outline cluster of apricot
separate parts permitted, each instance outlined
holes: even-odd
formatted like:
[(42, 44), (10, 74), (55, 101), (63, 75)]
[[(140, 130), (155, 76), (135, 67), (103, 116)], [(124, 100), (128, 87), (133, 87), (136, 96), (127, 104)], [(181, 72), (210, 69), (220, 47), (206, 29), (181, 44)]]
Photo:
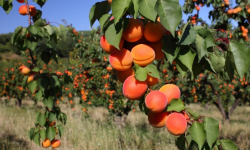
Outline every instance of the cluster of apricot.
[[(164, 55), (162, 51), (162, 47), (161, 40), (163, 36), (167, 32), (160, 22), (148, 22), (144, 25), (140, 19), (136, 19), (130, 18), (127, 26), (123, 32), (119, 47), (120, 47), (120, 50), (109, 44), (104, 35), (100, 38), (100, 44), (103, 50), (110, 54), (109, 59), (110, 64), (117, 72), (117, 77), (119, 81), (123, 82), (123, 87), (122, 91), (124, 96), (131, 100), (138, 100), (143, 97), (148, 90), (148, 87), (157, 84), (159, 80), (149, 75), (145, 81), (140, 81), (135, 77), (135, 73), (133, 69), (132, 70), (133, 63), (142, 67), (145, 67), (150, 64), (155, 60), (163, 59)], [(166, 112), (165, 110), (167, 106), (173, 98), (176, 99), (180, 98), (180, 91), (179, 87), (173, 84), (166, 84), (158, 90), (152, 91), (145, 97), (145, 105), (149, 111), (148, 116), (149, 123), (153, 126), (158, 128), (166, 126), (167, 130), (174, 135), (181, 135), (186, 131), (187, 127), (187, 119), (183, 113), (173, 112)]]
[(228, 16), (231, 17), (233, 15), (235, 15), (238, 14), (241, 10), (242, 12), (242, 8), (238, 6), (239, 7), (232, 8), (234, 9), (229, 9), (227, 12)]
[(247, 36), (248, 32), (248, 29), (243, 26), (240, 27), (240, 28), (242, 32), (242, 36), (247, 42), (248, 40), (248, 34)]
[(194, 26), (196, 24), (198, 17), (198, 15), (196, 13), (192, 18), (191, 16), (191, 21), (190, 21)]
[(49, 139), (45, 139), (42, 143), (42, 146), (45, 148), (47, 148), (51, 146), (53, 148), (58, 148), (61, 144), (60, 140), (57, 140), (55, 139), (51, 141)]
[(27, 80), (27, 84), (28, 83), (36, 79), (37, 72), (35, 72), (31, 71), (31, 69), (23, 65), (19, 67), (19, 73), (24, 75), (27, 76), (28, 76)]
[[(27, 15), (30, 14), (30, 16), (35, 16), (36, 14), (36, 7), (32, 5), (30, 5), (27, 7), (26, 3), (25, 5), (21, 5), (19, 8), (19, 14), (23, 15)], [(25, 0), (16, 0), (20, 3), (25, 3)]]
[[(144, 67), (150, 64), (155, 60), (159, 60), (163, 58), (164, 54), (162, 50), (162, 45), (161, 40), (166, 31), (160, 22), (149, 22), (144, 26), (143, 22), (139, 19), (130, 18), (127, 26), (123, 33), (119, 46), (120, 50), (109, 44), (105, 37), (105, 35), (101, 36), (100, 43), (101, 46), (104, 51), (110, 54), (109, 59), (110, 64), (117, 72), (117, 76), (119, 81), (124, 82), (129, 76), (134, 74), (132, 67), (133, 63), (138, 65)], [(158, 79), (148, 75), (147, 84), (151, 86), (158, 83)]]

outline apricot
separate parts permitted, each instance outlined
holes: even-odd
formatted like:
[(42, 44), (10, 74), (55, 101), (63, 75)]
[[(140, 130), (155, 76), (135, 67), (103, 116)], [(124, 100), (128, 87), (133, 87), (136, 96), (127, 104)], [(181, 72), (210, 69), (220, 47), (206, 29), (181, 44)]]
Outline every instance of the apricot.
[(160, 91), (156, 90), (157, 91), (153, 91), (148, 94), (145, 99), (145, 104), (146, 106), (151, 112), (158, 113), (164, 110), (166, 107), (168, 103), (168, 100), (165, 94)]
[(159, 81), (159, 79), (151, 76), (149, 74), (147, 77), (147, 81), (146, 79), (148, 86), (152, 86), (158, 83)]
[(123, 32), (123, 35), (122, 36), (126, 41), (131, 42), (135, 42), (141, 39), (143, 35), (143, 26), (144, 26), (143, 22), (138, 19), (129, 18), (129, 22), (126, 28)]
[[(19, 14), (24, 15), (28, 15), (28, 10), (26, 5), (21, 5), (19, 8)], [(36, 12), (36, 10), (35, 6), (31, 5), (29, 5), (29, 11), (31, 16), (35, 16)]]
[(115, 51), (111, 53), (109, 57), (109, 61), (111, 65), (115, 70), (122, 71), (128, 70), (132, 66), (133, 62), (133, 57), (129, 50), (128, 50), (124, 48), (120, 49), (122, 50)]
[(28, 76), (27, 83), (28, 83), (34, 80), (35, 80), (36, 76), (36, 74), (31, 74)]
[(135, 75), (132, 75), (130, 76), (124, 81), (123, 86), (123, 95), (129, 99), (131, 100), (135, 100), (139, 99), (144, 95), (147, 90), (148, 86), (146, 81), (140, 81), (135, 78)]
[(149, 43), (149, 46), (153, 48), (155, 52), (155, 60), (160, 60), (160, 59), (164, 58), (165, 55), (163, 51), (162, 50), (162, 42), (161, 41), (157, 41), (159, 42)]
[(29, 75), (31, 73), (31, 69), (25, 66), (20, 66), (18, 70), (19, 70), (19, 73), (25, 75)]
[(228, 15), (232, 15), (233, 13), (233, 9), (229, 9), (227, 12)]
[(250, 8), (248, 8), (247, 11), (248, 14), (250, 14)]
[(146, 39), (147, 40), (150, 42), (156, 42), (162, 39), (162, 38), (164, 34), (165, 30), (161, 23), (157, 21), (156, 23), (152, 22), (148, 22), (145, 26), (144, 31), (144, 36)]
[(108, 0), (108, 3), (111, 4), (112, 2), (112, 0)]
[(20, 3), (24, 3), (26, 1), (22, 0), (16, 0)]
[(49, 139), (45, 139), (42, 143), (42, 145), (44, 148), (48, 148), (51, 144), (50, 140)]
[(155, 51), (149, 46), (145, 44), (140, 44), (136, 45), (136, 46), (132, 48), (131, 53), (133, 57), (134, 60), (133, 60), (135, 64), (137, 64), (141, 66), (146, 66), (154, 61), (155, 57)]
[(134, 70), (131, 68), (127, 69), (129, 70), (123, 71), (118, 71), (116, 72), (118, 80), (123, 83), (129, 76), (134, 74)]
[(150, 124), (154, 127), (159, 128), (164, 127), (166, 122), (167, 117), (169, 114), (169, 112), (163, 112), (157, 113), (149, 112), (148, 115), (148, 120)]
[(178, 136), (185, 133), (185, 132), (187, 128), (187, 123), (186, 119), (184, 115), (180, 113), (175, 112), (170, 114), (169, 114), (166, 120), (166, 127), (168, 131), (172, 134), (176, 136)]
[(60, 140), (55, 140), (55, 139), (51, 142), (52, 148), (56, 148), (60, 146), (61, 144)]
[[(109, 44), (105, 37), (105, 35), (103, 35), (102, 37), (101, 35), (100, 41), (100, 45), (105, 52), (110, 53), (113, 51), (117, 50), (117, 48), (112, 45)], [(120, 41), (119, 48), (120, 46), (120, 49), (123, 47), (124, 41), (122, 38)]]
[(176, 99), (180, 98), (181, 94), (180, 88), (177, 86), (173, 84), (167, 84), (163, 86), (160, 88), (160, 91), (164, 93), (166, 96), (168, 100), (168, 104), (170, 104), (170, 103), (173, 98)]

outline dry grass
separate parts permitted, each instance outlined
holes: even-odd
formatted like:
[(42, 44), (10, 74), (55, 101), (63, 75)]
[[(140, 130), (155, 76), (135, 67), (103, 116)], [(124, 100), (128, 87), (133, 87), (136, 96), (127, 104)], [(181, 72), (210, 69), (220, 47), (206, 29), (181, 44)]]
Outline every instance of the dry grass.
[[(146, 116), (140, 112), (131, 112), (127, 117), (125, 127), (118, 126), (109, 116), (107, 110), (103, 108), (89, 108), (88, 115), (82, 112), (80, 108), (76, 108), (73, 112), (68, 106), (62, 106), (63, 112), (67, 113), (68, 119), (67, 124), (64, 129), (64, 133), (61, 140), (62, 144), (59, 150), (124, 150), (122, 149), (131, 150), (159, 150), (163, 149), (173, 150), (177, 149), (175, 145), (175, 138), (167, 132), (165, 128), (160, 129), (156, 129), (148, 125)], [(43, 149), (35, 145), (34, 142), (29, 141), (27, 133), (30, 128), (33, 127), (33, 123), (35, 119), (34, 113), (37, 112), (40, 107), (34, 107), (30, 101), (25, 101), (22, 108), (18, 108), (11, 104), (5, 105), (0, 102), (0, 149), (7, 150), (36, 150)], [(221, 133), (220, 134), (221, 138), (229, 138), (236, 141), (241, 150), (247, 150), (250, 146), (249, 138), (250, 136), (250, 120), (249, 116), (250, 111), (250, 107), (238, 107), (233, 115), (231, 117), (233, 121), (229, 124), (222, 125)], [(193, 108), (203, 115), (211, 116), (220, 119), (221, 117), (216, 108), (210, 106), (207, 110), (199, 105), (189, 105), (188, 107)], [(41, 104), (37, 105), (41, 107)]]

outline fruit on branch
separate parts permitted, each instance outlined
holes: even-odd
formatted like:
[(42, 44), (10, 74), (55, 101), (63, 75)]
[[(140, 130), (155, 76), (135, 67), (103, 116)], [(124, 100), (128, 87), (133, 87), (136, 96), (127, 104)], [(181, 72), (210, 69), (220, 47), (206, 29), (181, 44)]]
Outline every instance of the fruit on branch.
[(170, 104), (170, 103), (173, 98), (175, 99), (179, 99), (181, 95), (181, 92), (179, 87), (173, 84), (167, 84), (163, 86), (160, 88), (160, 91), (164, 93), (166, 96), (168, 100), (168, 104)]
[(187, 123), (186, 119), (184, 115), (180, 113), (175, 112), (170, 114), (169, 114), (166, 120), (166, 127), (168, 131), (172, 134), (176, 136), (178, 136), (185, 133), (185, 132), (187, 128)]
[(195, 5), (196, 10), (199, 11), (200, 11), (200, 7), (197, 5)]
[[(102, 37), (101, 35), (100, 41), (100, 45), (105, 52), (110, 53), (113, 51), (114, 51), (118, 49), (108, 43), (108, 41), (106, 39), (104, 34)], [(123, 38), (121, 38), (119, 46), (121, 50), (122, 46), (123, 47), (124, 42)]]
[(149, 46), (145, 44), (140, 44), (136, 45), (136, 46), (132, 48), (131, 53), (133, 57), (134, 60), (133, 60), (135, 64), (137, 64), (141, 66), (146, 66), (154, 61), (155, 57), (155, 51)]
[(152, 86), (158, 83), (159, 81), (159, 79), (151, 76), (149, 75), (147, 75), (147, 81), (146, 79), (148, 86)]
[(133, 61), (133, 57), (129, 50), (128, 50), (124, 48), (120, 49), (122, 50), (115, 51), (110, 54), (109, 61), (112, 67), (116, 70), (120, 71), (124, 71), (130, 69), (132, 65)]
[(169, 114), (169, 112), (163, 112), (157, 113), (149, 112), (148, 115), (148, 120), (150, 124), (154, 127), (159, 128), (164, 127), (166, 122), (167, 117)]
[(144, 25), (142, 21), (138, 19), (129, 18), (129, 22), (127, 26), (123, 32), (123, 35), (122, 36), (126, 41), (131, 42), (135, 42), (139, 40), (143, 37), (143, 31)]
[(20, 66), (19, 69), (19, 73), (25, 75), (29, 75), (31, 73), (31, 69), (25, 66)]
[(55, 139), (53, 140), (52, 140), (51, 144), (52, 148), (58, 148), (61, 144), (60, 140)]
[(162, 112), (166, 107), (168, 103), (168, 100), (165, 94), (160, 91), (156, 90), (157, 91), (153, 91), (148, 94), (145, 99), (145, 104), (146, 106), (151, 112), (156, 113)]
[(108, 0), (108, 3), (111, 4), (112, 2), (112, 0)]
[(124, 71), (117, 71), (116, 74), (119, 81), (123, 83), (128, 77), (134, 74), (134, 70), (131, 68), (133, 67), (129, 68), (128, 70)]
[(129, 76), (124, 82), (123, 85), (123, 95), (129, 99), (132, 100), (137, 100), (141, 98), (145, 93), (147, 90), (148, 86), (146, 81), (140, 81), (136, 79), (134, 75)]
[(50, 147), (51, 143), (49, 139), (45, 139), (42, 143), (42, 145), (45, 149), (46, 148)]
[(27, 82), (28, 83), (35, 80), (36, 79), (36, 75), (37, 75), (35, 72), (34, 74), (30, 74), (28, 77)]
[(162, 50), (162, 42), (160, 41), (157, 42), (149, 43), (149, 46), (154, 49), (155, 53), (155, 60), (159, 60), (163, 58), (164, 58), (165, 55), (163, 51)]
[[(24, 15), (28, 15), (28, 12), (27, 5), (21, 5), (19, 8), (19, 14)], [(35, 16), (36, 12), (36, 10), (35, 6), (31, 5), (29, 5), (29, 11), (31, 16)]]
[(17, 2), (22, 3), (26, 2), (23, 0), (17, 0)]
[(164, 34), (165, 30), (163, 26), (160, 22), (157, 21), (156, 23), (153, 22), (149, 22), (145, 25), (144, 30), (144, 36), (147, 41), (152, 42), (156, 42), (162, 39), (162, 38)]

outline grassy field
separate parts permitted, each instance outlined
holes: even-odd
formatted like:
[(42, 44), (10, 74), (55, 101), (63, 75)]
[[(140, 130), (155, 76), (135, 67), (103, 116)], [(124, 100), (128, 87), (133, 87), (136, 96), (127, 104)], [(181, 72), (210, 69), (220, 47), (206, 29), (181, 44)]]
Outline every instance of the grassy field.
[[(68, 105), (61, 105), (62, 109), (68, 116), (68, 122), (64, 129), (63, 137), (61, 140), (62, 144), (59, 150), (136, 150), (176, 150), (175, 143), (175, 137), (168, 133), (165, 128), (155, 129), (148, 124), (146, 116), (140, 112), (131, 112), (126, 119), (125, 126), (123, 126), (109, 117), (107, 110), (103, 108), (89, 108), (88, 115), (82, 112), (80, 108), (76, 108), (73, 112)], [(41, 111), (41, 103), (34, 107), (31, 101), (26, 100), (21, 108), (14, 106), (14, 103), (5, 104), (0, 99), (0, 150), (37, 150), (44, 149), (34, 144), (34, 142), (29, 141), (28, 134), (28, 130), (32, 127), (35, 120), (35, 112)], [(230, 124), (221, 125), (220, 138), (228, 138), (234, 140), (241, 150), (249, 150), (250, 146), (250, 107), (244, 106), (236, 108), (235, 113), (231, 116), (231, 120)], [(201, 113), (202, 115), (211, 116), (219, 120), (222, 119), (217, 109), (212, 106), (207, 107), (206, 109), (196, 104), (197, 105), (192, 104), (187, 107), (192, 108)]]

